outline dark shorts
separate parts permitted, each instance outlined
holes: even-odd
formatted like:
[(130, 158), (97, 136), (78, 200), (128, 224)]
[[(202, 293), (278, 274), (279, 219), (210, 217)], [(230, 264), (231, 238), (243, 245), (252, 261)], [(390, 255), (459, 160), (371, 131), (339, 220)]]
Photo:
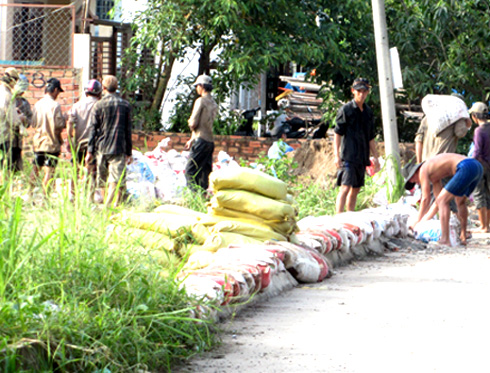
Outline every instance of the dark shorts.
[(350, 186), (354, 188), (359, 188), (364, 186), (365, 173), (366, 167), (364, 166), (352, 164), (353, 163), (343, 162), (342, 168), (338, 171), (337, 176), (337, 186), (345, 185)]
[(477, 209), (485, 208), (490, 209), (490, 171), (486, 171), (478, 185), (476, 187), (473, 194), (475, 205)]
[(35, 152), (34, 155), (34, 159), (33, 163), (38, 167), (50, 167), (55, 168), (57, 165), (59, 158), (60, 152), (55, 153), (47, 152)]
[(458, 197), (466, 196), (468, 197), (473, 191), (480, 181), (483, 175), (483, 167), (478, 160), (470, 158), (468, 158), (458, 163), (455, 175), (451, 179), (444, 187), (447, 191), (454, 195)]

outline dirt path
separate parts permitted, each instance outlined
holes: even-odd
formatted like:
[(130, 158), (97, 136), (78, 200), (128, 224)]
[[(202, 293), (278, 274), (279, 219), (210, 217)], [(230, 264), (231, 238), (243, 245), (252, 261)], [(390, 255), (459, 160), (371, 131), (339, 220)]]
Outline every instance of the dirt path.
[(388, 252), (385, 256), (368, 258), (337, 269), (333, 277), (315, 285), (303, 285), (274, 298), (243, 310), (237, 317), (222, 324), (223, 332), (222, 346), (193, 360), (185, 366), (171, 370), (177, 372), (225, 373), (238, 372), (483, 372), (490, 371), (487, 342), (490, 331), (490, 235), (475, 235), (468, 248), (413, 250), (403, 249), (397, 252)]

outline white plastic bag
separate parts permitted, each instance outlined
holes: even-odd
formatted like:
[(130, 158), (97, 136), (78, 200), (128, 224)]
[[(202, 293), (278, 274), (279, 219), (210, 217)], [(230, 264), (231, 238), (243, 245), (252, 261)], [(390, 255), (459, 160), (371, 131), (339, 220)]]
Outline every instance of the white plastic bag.
[(422, 108), (426, 116), (427, 116), (428, 124), (437, 136), (442, 131), (458, 120), (464, 118), (469, 118), (468, 108), (467, 107), (463, 100), (455, 96), (443, 95), (436, 95), (428, 94), (422, 100)]

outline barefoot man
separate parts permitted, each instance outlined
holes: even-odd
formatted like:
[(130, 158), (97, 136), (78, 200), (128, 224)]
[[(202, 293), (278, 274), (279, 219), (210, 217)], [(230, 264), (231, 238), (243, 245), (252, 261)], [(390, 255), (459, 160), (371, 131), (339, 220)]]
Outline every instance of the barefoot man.
[[(420, 185), (422, 193), (420, 208), (417, 220), (411, 225), (412, 229), (418, 222), (429, 220), (439, 211), (441, 226), (441, 237), (438, 244), (446, 245), (450, 244), (449, 236), (450, 200), (455, 199), (460, 214), (458, 215), (461, 225), (461, 243), (465, 246), (467, 239), (467, 228), (468, 212), (466, 204), (466, 198), (471, 194), (482, 177), (483, 173), (483, 169), (480, 163), (476, 160), (459, 154), (451, 153), (447, 153), (437, 155), (425, 161), (414, 166), (407, 177), (405, 185), (405, 189), (410, 190), (414, 187), (416, 183)], [(434, 203), (430, 206), (430, 187), (432, 183), (435, 199)], [(451, 177), (450, 181), (442, 188), (441, 180), (447, 177)]]

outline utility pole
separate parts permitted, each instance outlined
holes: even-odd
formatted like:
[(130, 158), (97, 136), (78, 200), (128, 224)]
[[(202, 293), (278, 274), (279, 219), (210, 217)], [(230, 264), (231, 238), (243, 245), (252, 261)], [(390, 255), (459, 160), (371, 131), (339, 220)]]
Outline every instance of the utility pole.
[[(396, 185), (396, 168), (400, 166), (399, 147), (399, 142), (397, 128), (395, 107), (393, 81), (389, 49), (389, 43), (387, 31), (385, 9), (385, 4), (384, 0), (372, 0), (373, 16), (376, 50), (378, 74), (382, 116), (383, 130), (385, 146), (385, 153), (388, 161), (387, 165), (388, 175), (393, 186)], [(397, 163), (389, 162), (390, 158)]]

